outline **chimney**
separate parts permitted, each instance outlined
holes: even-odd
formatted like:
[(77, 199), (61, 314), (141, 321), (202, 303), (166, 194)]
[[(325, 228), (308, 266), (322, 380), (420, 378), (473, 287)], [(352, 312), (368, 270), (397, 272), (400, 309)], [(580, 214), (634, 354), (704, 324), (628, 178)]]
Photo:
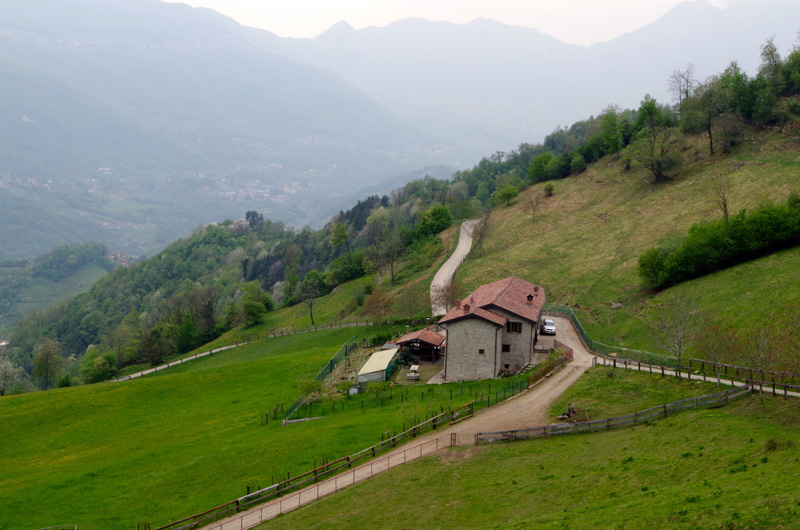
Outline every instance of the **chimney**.
[(410, 326), (408, 325), (405, 326), (406, 330), (406, 334), (408, 334), (410, 331)]
[(425, 320), (426, 322), (426, 329), (430, 327), (430, 318), (428, 317), (427, 316)]
[(461, 299), (456, 299), (455, 302), (455, 307), (460, 309), (462, 301)]
[(464, 304), (463, 308), (465, 313), (468, 313), (470, 310), (470, 305), (468, 304)]
[(534, 299), (533, 295), (529, 294), (527, 296), (527, 305), (532, 305), (533, 297)]

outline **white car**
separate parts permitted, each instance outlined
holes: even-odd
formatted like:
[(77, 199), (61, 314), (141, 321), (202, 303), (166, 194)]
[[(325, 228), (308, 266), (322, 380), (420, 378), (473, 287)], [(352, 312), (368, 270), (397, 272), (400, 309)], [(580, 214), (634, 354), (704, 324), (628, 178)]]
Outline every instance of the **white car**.
[(556, 335), (556, 326), (555, 322), (551, 319), (544, 319), (542, 327), (542, 334)]

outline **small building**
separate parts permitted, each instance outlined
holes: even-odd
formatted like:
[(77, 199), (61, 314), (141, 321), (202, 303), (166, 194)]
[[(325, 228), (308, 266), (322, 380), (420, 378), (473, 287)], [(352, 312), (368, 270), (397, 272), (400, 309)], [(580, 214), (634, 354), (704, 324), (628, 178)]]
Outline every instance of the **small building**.
[(446, 328), (446, 341), (445, 366), (443, 378), (448, 381), (485, 379), (498, 377), (502, 373), (517, 373), (533, 362), (534, 345), (538, 336), (542, 310), (545, 303), (545, 293), (543, 288), (516, 277), (510, 277), (502, 280), (481, 286), (465, 299), (457, 301), (455, 305), (438, 323)]
[(409, 352), (415, 359), (429, 361), (434, 363), (442, 357), (446, 338), (443, 329), (438, 326), (427, 326), (426, 328), (408, 333), (397, 339), (395, 342), (400, 348), (400, 352)]
[(394, 369), (398, 352), (398, 347), (393, 349), (383, 350), (373, 353), (358, 373), (358, 381), (359, 385), (362, 389), (370, 383), (386, 381), (391, 375), (391, 373)]

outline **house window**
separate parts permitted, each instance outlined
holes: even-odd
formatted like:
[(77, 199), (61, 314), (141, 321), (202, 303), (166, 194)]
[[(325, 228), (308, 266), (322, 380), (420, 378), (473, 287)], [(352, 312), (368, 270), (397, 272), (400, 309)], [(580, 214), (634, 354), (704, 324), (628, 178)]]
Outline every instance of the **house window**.
[(502, 347), (502, 352), (510, 352), (510, 345), (508, 344), (503, 344)]
[(484, 349), (480, 349), (479, 348), (478, 353), (481, 355), (485, 354), (485, 350)]
[(509, 321), (506, 325), (507, 332), (514, 333), (521, 333), (522, 331), (522, 323), (520, 322), (513, 322)]

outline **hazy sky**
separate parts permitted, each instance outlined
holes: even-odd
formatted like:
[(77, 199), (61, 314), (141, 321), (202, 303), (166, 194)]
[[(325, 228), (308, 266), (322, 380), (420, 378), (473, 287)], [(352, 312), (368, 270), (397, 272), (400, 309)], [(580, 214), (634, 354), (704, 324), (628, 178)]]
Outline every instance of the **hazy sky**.
[[(587, 45), (611, 39), (652, 22), (676, 5), (687, 0), (182, 0), (182, 2), (194, 6), (208, 7), (235, 19), (244, 25), (265, 29), (284, 37), (314, 37), (343, 19), (357, 29), (372, 26), (384, 26), (394, 21), (409, 17), (465, 23), (479, 17), (490, 18), (504, 23), (532, 28), (569, 43)], [(706, 0), (719, 8), (741, 0)]]

